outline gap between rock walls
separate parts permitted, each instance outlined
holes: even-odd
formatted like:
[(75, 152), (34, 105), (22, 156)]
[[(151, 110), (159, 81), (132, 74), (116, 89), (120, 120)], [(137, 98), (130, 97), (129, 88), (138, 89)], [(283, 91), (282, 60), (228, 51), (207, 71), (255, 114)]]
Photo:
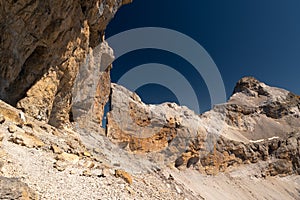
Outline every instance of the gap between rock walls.
[(101, 126), (104, 130), (105, 128), (105, 133), (107, 136), (107, 126), (108, 120), (107, 122), (107, 117), (108, 111), (109, 113), (112, 109), (111, 100), (112, 89), (110, 89), (110, 92), (108, 101), (105, 105), (104, 107), (104, 111), (102, 119), (102, 126)]

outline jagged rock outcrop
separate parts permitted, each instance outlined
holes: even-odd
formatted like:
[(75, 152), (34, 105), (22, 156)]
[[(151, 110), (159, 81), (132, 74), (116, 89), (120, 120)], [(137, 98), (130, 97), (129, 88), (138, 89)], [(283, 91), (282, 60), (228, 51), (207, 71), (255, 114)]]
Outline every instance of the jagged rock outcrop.
[[(170, 114), (177, 114), (184, 110), (175, 121), (176, 136), (168, 143), (168, 147), (144, 142), (139, 146), (147, 148), (157, 147), (156, 152), (143, 154), (145, 149), (139, 148), (133, 152), (139, 152), (139, 155), (133, 155), (131, 150), (128, 154), (114, 145), (105, 137), (96, 132), (85, 135), (68, 129), (61, 130), (39, 121), (0, 101), (0, 139), (2, 143), (0, 147), (0, 175), (7, 178), (0, 179), (5, 181), (1, 191), (13, 198), (21, 194), (32, 199), (37, 195), (42, 199), (96, 199), (100, 196), (107, 200), (116, 196), (126, 199), (151, 199), (155, 198), (166, 199), (199, 199), (208, 198), (221, 199), (225, 197), (229, 199), (237, 199), (242, 196), (248, 199), (256, 199), (261, 196), (267, 199), (297, 199), (299, 193), (296, 173), (299, 171), (299, 133), (292, 133), (280, 138), (273, 138), (262, 141), (245, 143), (231, 140), (223, 136), (215, 137), (211, 134), (205, 135), (205, 130), (199, 131), (196, 138), (189, 138), (187, 145), (180, 147), (181, 144), (186, 144), (187, 138), (176, 138), (182, 134), (188, 133), (187, 129), (188, 119), (194, 118), (193, 112), (174, 104), (166, 104), (158, 106), (148, 106), (132, 101), (131, 116), (139, 126), (151, 125), (155, 127), (155, 121), (149, 121), (143, 111), (149, 107), (150, 112), (163, 114), (166, 110)], [(140, 100), (137, 96), (120, 86), (113, 86), (113, 89), (125, 90), (118, 95), (130, 94), (133, 99)], [(156, 118), (162, 124), (172, 124), (170, 118), (163, 115)], [(215, 174), (226, 170), (226, 175), (219, 174), (215, 177), (204, 176), (195, 170), (208, 174)], [(171, 165), (175, 161), (178, 168), (183, 170), (173, 169)], [(273, 179), (260, 177), (280, 175)], [(165, 140), (159, 137), (157, 142), (163, 144)], [(169, 161), (163, 165), (157, 165), (162, 161)], [(222, 191), (222, 195), (218, 197), (220, 187)], [(141, 134), (137, 134), (139, 139), (143, 139)], [(183, 122), (177, 119), (183, 119), (187, 121)], [(288, 176), (282, 180), (282, 175)], [(122, 101), (126, 105), (126, 98)], [(127, 144), (127, 151), (131, 146)], [(131, 134), (130, 129), (125, 131)], [(18, 181), (15, 184), (9, 181)], [(186, 167), (192, 169), (185, 171)], [(202, 117), (195, 115), (197, 119)], [(159, 108), (160, 112), (154, 110)], [(232, 188), (227, 188), (233, 184)], [(263, 187), (263, 192), (259, 189)]]
[[(115, 84), (112, 85), (111, 104), (111, 110), (108, 114), (107, 135), (113, 141), (129, 151), (140, 153), (154, 153), (164, 158), (172, 158), (176, 167), (185, 166), (189, 167), (193, 166), (205, 173), (212, 174), (227, 170), (231, 166), (237, 166), (243, 164), (265, 161), (269, 163), (260, 174), (271, 175), (298, 173), (299, 169), (299, 147), (298, 149), (300, 126), (299, 116), (300, 106), (299, 97), (285, 90), (268, 86), (251, 77), (247, 77), (240, 80), (237, 84), (233, 95), (227, 103), (215, 106), (212, 110), (201, 115), (197, 115), (185, 107), (181, 107), (175, 104), (167, 103), (159, 105), (145, 105), (136, 94), (129, 91), (123, 87)], [(174, 160), (174, 155), (179, 156)]]
[[(299, 199), (299, 177), (295, 174), (300, 174), (299, 97), (285, 90), (268, 86), (251, 77), (244, 78), (239, 81), (230, 100), (201, 115), (197, 115), (186, 107), (181, 107), (173, 103), (165, 103), (161, 105), (145, 105), (137, 95), (118, 85), (110, 85), (110, 65), (114, 58), (113, 51), (104, 40), (104, 29), (120, 6), (131, 2), (133, 0), (73, 0), (69, 1), (11, 0), (0, 0), (0, 98), (11, 105), (0, 100), (0, 198), (16, 199), (112, 199), (116, 197), (123, 199), (265, 199)], [(106, 132), (101, 128), (102, 118), (108, 98), (111, 109), (107, 116), (108, 122)], [(217, 175), (216, 177), (204, 176), (200, 173)], [(278, 176), (273, 179), (269, 178), (261, 179), (267, 176)], [(77, 123), (68, 124), (71, 119)]]
[[(220, 172), (225, 172), (230, 167), (236, 167), (245, 164), (249, 164), (264, 163), (260, 170), (260, 173), (255, 175), (262, 177), (269, 176), (284, 175), (299, 174), (300, 170), (300, 151), (299, 147), (300, 139), (300, 133), (292, 133), (280, 138), (272, 138), (257, 142), (246, 143), (234, 141), (221, 137), (217, 138), (213, 151), (209, 152), (198, 148), (196, 143), (190, 146), (190, 150), (187, 150), (186, 154), (194, 152), (199, 152), (192, 157), (191, 155), (188, 159), (184, 159), (180, 166), (183, 165), (189, 166), (190, 159), (194, 157), (199, 158), (200, 161), (196, 167), (199, 170), (208, 174), (216, 174)], [(183, 156), (179, 157), (183, 159)]]
[[(201, 118), (209, 116), (214, 116), (219, 112), (226, 123), (219, 133), (214, 134), (214, 141), (213, 150), (201, 149), (202, 142), (207, 143), (207, 139), (202, 140), (198, 138), (191, 143), (190, 148), (185, 154), (190, 153), (183, 164), (187, 164), (191, 157), (195, 156), (200, 158), (199, 169), (209, 174), (215, 174), (221, 171), (225, 171), (229, 166), (236, 166), (241, 164), (256, 163), (266, 160), (267, 166), (261, 169), (262, 171), (260, 175), (264, 176), (269, 175), (286, 175), (294, 173), (298, 174), (300, 157), (299, 150), (299, 131), (300, 124), (299, 117), (300, 105), (299, 96), (283, 89), (268, 86), (252, 77), (245, 77), (238, 82), (235, 88), (232, 96), (226, 104), (216, 105), (213, 110), (202, 115)], [(194, 155), (194, 152), (199, 152)]]
[(113, 51), (106, 42), (102, 42), (102, 43), (90, 51), (77, 76), (75, 82), (72, 92), (72, 116), (74, 121), (78, 122), (79, 126), (85, 128), (90, 127), (96, 131), (99, 129), (102, 124), (102, 119), (104, 112), (104, 105), (108, 102), (110, 93), (110, 72), (111, 64), (114, 59)]
[(268, 86), (252, 77), (245, 77), (238, 82), (234, 90), (234, 94), (226, 104), (217, 107), (216, 110), (224, 111), (226, 114), (226, 120), (229, 125), (238, 129), (245, 138), (249, 140), (255, 140), (264, 139), (276, 136), (278, 137), (285, 136), (288, 132), (299, 131), (300, 127), (300, 123), (299, 119), (300, 115), (300, 97), (286, 90)]
[(197, 133), (201, 131), (199, 127), (199, 117), (192, 111), (185, 107), (181, 107), (173, 103), (167, 103), (159, 105), (145, 105), (136, 94), (117, 84), (112, 84), (111, 105), (111, 110), (107, 115), (107, 136), (121, 147), (137, 153), (161, 152), (165, 155), (164, 157), (169, 159), (174, 158), (179, 154), (185, 151), (189, 144), (190, 138), (196, 137)]
[[(84, 1), (80, 0), (62, 1), (55, 0), (47, 2), (38, 0), (36, 1), (25, 0), (17, 1), (10, 1), (0, 0), (0, 30), (1, 34), (0, 39), (0, 98), (8, 103), (21, 109), (26, 113), (40, 120), (48, 122), (55, 126), (59, 126), (69, 121), (72, 101), (72, 89), (79, 70), (87, 65), (81, 66), (81, 65), (87, 57), (91, 57), (93, 50), (104, 39), (104, 31), (108, 23), (122, 4), (130, 3), (132, 1), (110, 0), (106, 1), (100, 0)], [(110, 81), (106, 78), (101, 78), (92, 84), (99, 85), (98, 96), (105, 97), (108, 95), (102, 95), (103, 80), (108, 88)], [(101, 100), (96, 100), (99, 110), (99, 115), (103, 114), (101, 110), (105, 103)], [(107, 72), (102, 75), (107, 78)]]

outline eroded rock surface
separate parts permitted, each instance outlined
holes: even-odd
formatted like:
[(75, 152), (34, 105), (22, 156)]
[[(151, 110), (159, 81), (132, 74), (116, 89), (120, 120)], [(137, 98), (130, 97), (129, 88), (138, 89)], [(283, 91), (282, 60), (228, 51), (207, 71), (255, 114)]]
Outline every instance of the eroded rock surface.
[(264, 161), (268, 162), (268, 166), (263, 168), (260, 175), (270, 175), (298, 173), (299, 169), (299, 130), (300, 125), (299, 116), (300, 104), (299, 97), (285, 90), (268, 86), (251, 77), (245, 77), (238, 82), (233, 95), (227, 103), (215, 106), (212, 110), (201, 115), (197, 115), (185, 107), (181, 107), (172, 103), (167, 103), (159, 105), (145, 105), (137, 95), (118, 85), (112, 83), (111, 110), (108, 114), (107, 135), (113, 142), (117, 143), (123, 148), (136, 153), (156, 154), (155, 160), (173, 159), (176, 167), (184, 166), (188, 168), (193, 166), (203, 173), (214, 174), (225, 171), (228, 167)]
[[(253, 78), (247, 77), (239, 81), (230, 100), (201, 115), (197, 115), (186, 107), (181, 107), (173, 103), (167, 103), (160, 105), (145, 105), (137, 95), (118, 85), (110, 85), (110, 65), (114, 58), (113, 51), (104, 40), (104, 30), (120, 6), (131, 2), (131, 0), (96, 0), (86, 1), (80, 0), (62, 1), (18, 0), (0, 1), (0, 98), (9, 104), (0, 101), (0, 198), (17, 199), (105, 199), (195, 199), (299, 199), (300, 140), (299, 135), (300, 97), (285, 90), (268, 86)], [(109, 98), (111, 110), (107, 115), (108, 122), (106, 131), (101, 126), (104, 107)]]
[[(56, 0), (47, 2), (43, 1), (32, 1), (28, 0), (14, 1), (1, 1), (0, 6), (0, 30), (1, 34), (0, 39), (0, 98), (14, 106), (16, 106), (37, 119), (48, 122), (53, 125), (58, 127), (65, 123), (69, 122), (72, 99), (72, 89), (79, 70), (83, 67), (82, 64), (95, 47), (104, 39), (104, 31), (108, 23), (113, 17), (119, 7), (123, 4), (129, 3), (130, 1), (111, 0), (105, 1), (100, 0), (84, 1), (79, 0), (63, 1)], [(95, 95), (103, 98), (108, 95), (102, 94), (103, 79), (106, 81), (105, 84), (108, 88), (110, 82), (100, 77), (93, 85), (99, 85), (100, 95)], [(103, 105), (102, 100), (97, 100), (100, 112)]]
[(78, 74), (76, 78), (72, 93), (72, 110), (73, 120), (79, 123), (80, 127), (94, 127), (95, 131), (102, 125), (102, 120), (104, 112), (104, 105), (108, 102), (110, 93), (110, 72), (111, 64), (114, 59), (113, 51), (108, 45), (105, 41), (104, 41), (95, 48), (89, 52), (85, 61), (80, 69)]
[(189, 144), (190, 139), (196, 136), (201, 131), (199, 128), (200, 118), (192, 111), (185, 107), (181, 107), (173, 103), (167, 103), (160, 105), (145, 105), (136, 94), (119, 85), (112, 84), (111, 105), (111, 110), (107, 115), (107, 136), (121, 147), (135, 153), (149, 153), (153, 152), (162, 153), (162, 159), (166, 158), (170, 159), (185, 151)]

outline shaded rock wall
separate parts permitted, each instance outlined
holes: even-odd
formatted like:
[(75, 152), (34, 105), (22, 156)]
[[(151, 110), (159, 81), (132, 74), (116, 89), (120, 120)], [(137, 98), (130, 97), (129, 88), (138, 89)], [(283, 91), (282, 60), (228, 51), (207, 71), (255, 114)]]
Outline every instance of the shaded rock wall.
[(103, 40), (105, 28), (116, 12), (119, 7), (124, 3), (129, 3), (128, 1), (112, 0), (105, 1), (101, 0), (97, 0), (85, 1), (81, 0), (61, 1), (56, 0), (52, 1), (28, 0), (13, 1), (0, 0), (0, 7), (0, 98), (12, 105), (16, 106), (37, 119), (51, 123), (53, 125), (58, 126), (69, 121), (69, 115), (71, 107), (72, 89), (81, 64), (93, 48), (94, 48)]
[(102, 43), (93, 49), (90, 49), (89, 53), (81, 67), (77, 76), (75, 82), (72, 92), (72, 108), (73, 120), (79, 123), (82, 127), (95, 127), (94, 129), (100, 128), (102, 124), (102, 119), (104, 112), (104, 105), (108, 102), (110, 93), (110, 72), (111, 64), (114, 59), (113, 51), (106, 42), (102, 42)]

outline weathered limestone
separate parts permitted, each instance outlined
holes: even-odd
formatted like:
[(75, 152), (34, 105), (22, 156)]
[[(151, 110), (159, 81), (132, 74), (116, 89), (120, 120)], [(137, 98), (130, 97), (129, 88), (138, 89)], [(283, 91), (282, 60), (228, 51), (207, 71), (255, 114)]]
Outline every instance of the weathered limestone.
[[(90, 56), (93, 49), (97, 47), (104, 37), (104, 31), (108, 23), (113, 17), (120, 6), (131, 1), (110, 0), (106, 1), (100, 0), (82, 1), (78, 0), (62, 1), (57, 0), (46, 2), (40, 0), (36, 1), (23, 0), (17, 1), (2, 1), (0, 5), (0, 30), (1, 34), (0, 39), (0, 98), (8, 103), (21, 109), (26, 113), (42, 121), (48, 122), (54, 126), (59, 127), (69, 122), (72, 104), (72, 91), (78, 72), (88, 65), (82, 65), (85, 59)], [(103, 115), (103, 102), (110, 84), (107, 77), (107, 73), (103, 71), (93, 85), (100, 85), (95, 95), (98, 115)], [(110, 62), (112, 59), (102, 59), (102, 61)], [(101, 63), (102, 67), (108, 63)]]

